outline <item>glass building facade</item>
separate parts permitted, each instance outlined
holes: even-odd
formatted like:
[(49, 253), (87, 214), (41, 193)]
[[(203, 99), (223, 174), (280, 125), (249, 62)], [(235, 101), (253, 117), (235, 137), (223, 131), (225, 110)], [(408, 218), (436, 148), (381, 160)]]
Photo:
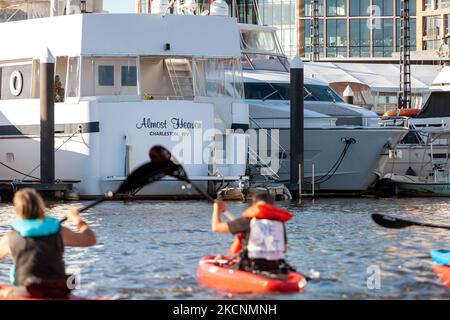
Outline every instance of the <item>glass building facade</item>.
[(422, 3), (419, 2), (418, 6), (421, 10), (418, 15), (419, 23), (423, 23), (420, 29), (421, 34), (419, 34), (418, 40), (420, 43), (418, 46), (418, 50), (429, 51), (435, 51), (440, 49), (444, 45), (450, 45), (450, 0), (418, 0)]
[[(319, 36), (320, 56), (334, 58), (387, 57), (391, 57), (393, 52), (399, 51), (400, 23), (400, 0), (318, 0), (319, 24)], [(304, 57), (308, 57), (311, 51), (310, 27), (311, 23), (311, 2), (307, 0), (258, 0), (259, 14), (263, 24), (273, 25), (279, 29), (279, 35), (286, 54), (292, 57), (297, 51)], [(411, 32), (411, 49), (415, 51), (416, 41), (416, 0), (410, 0)]]

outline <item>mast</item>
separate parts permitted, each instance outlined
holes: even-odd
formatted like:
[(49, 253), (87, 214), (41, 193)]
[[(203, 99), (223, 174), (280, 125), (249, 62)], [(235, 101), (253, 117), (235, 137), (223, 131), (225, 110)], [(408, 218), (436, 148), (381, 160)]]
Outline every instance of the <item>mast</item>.
[(310, 35), (311, 49), (310, 56), (310, 60), (314, 62), (319, 60), (320, 55), (319, 54), (319, 23), (318, 0), (311, 0), (311, 16)]
[(401, 0), (400, 3), (401, 7), (401, 11), (400, 15), (401, 17), (400, 40), (400, 78), (399, 103), (398, 108), (411, 108), (411, 80), (410, 57), (410, 27), (409, 4), (409, 0)]

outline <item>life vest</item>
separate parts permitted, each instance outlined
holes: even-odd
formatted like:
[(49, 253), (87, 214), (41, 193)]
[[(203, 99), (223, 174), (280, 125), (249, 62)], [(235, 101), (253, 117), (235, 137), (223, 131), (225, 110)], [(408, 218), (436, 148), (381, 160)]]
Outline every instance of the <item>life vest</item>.
[[(283, 223), (292, 219), (293, 215), (288, 211), (269, 204), (262, 203), (254, 205), (243, 212), (242, 216), (246, 218), (252, 219), (250, 223), (250, 229), (249, 242), (247, 247), (250, 258), (263, 258), (271, 260), (279, 259), (280, 254), (279, 250), (284, 251), (284, 230)], [(233, 254), (238, 254), (242, 252), (242, 240), (244, 237), (244, 233), (239, 233), (235, 238), (233, 243), (229, 251)]]
[(15, 221), (11, 226), (13, 231), (9, 238), (10, 248), (12, 257), (15, 264), (11, 271), (10, 278), (12, 284), (18, 286), (26, 286), (48, 280), (60, 280), (66, 278), (65, 267), (63, 259), (64, 245), (62, 237), (60, 233), (60, 221), (54, 218), (46, 217), (44, 219), (22, 220)]

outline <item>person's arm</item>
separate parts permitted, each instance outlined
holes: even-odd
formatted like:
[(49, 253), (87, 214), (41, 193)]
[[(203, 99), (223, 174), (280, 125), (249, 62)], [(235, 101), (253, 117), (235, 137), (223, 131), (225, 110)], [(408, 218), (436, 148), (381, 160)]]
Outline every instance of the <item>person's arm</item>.
[(3, 259), (9, 255), (10, 255), (9, 236), (9, 234), (5, 234), (0, 240), (0, 259)]
[(218, 233), (228, 233), (230, 232), (229, 227), (227, 223), (222, 221), (221, 218), (221, 213), (226, 211), (227, 209), (225, 203), (222, 201), (218, 200), (216, 201), (215, 201), (213, 206), (212, 221), (211, 225), (212, 227), (212, 231)]
[(77, 209), (73, 208), (70, 212), (67, 217), (67, 221), (73, 225), (77, 228), (78, 232), (74, 232), (67, 228), (61, 226), (61, 232), (65, 246), (76, 247), (87, 247), (95, 245), (97, 242), (95, 233), (90, 229), (87, 223), (80, 218), (80, 215)]

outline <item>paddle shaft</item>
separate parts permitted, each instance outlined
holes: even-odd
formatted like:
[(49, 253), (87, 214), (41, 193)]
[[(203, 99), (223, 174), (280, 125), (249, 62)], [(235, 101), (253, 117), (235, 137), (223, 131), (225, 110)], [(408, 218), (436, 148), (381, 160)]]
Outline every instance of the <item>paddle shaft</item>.
[[(428, 227), (432, 228), (436, 228), (450, 230), (450, 226), (438, 225), (426, 223), (422, 223), (418, 222), (409, 221), (407, 222), (411, 222), (414, 226)], [(406, 221), (408, 220), (404, 220)]]
[[(187, 177), (183, 177), (183, 181), (184, 180), (189, 184), (201, 195), (210, 202), (212, 203), (216, 202), (215, 201), (209, 194), (199, 187), (188, 178)], [(233, 215), (229, 211), (225, 211), (224, 214), (229, 220), (233, 220), (235, 219)]]
[[(110, 198), (111, 197), (103, 196), (99, 197), (99, 198), (88, 205), (85, 206), (77, 210), (81, 213), (88, 210), (89, 209), (94, 207)], [(59, 221), (62, 223), (66, 221), (67, 219), (67, 217), (64, 218)]]

